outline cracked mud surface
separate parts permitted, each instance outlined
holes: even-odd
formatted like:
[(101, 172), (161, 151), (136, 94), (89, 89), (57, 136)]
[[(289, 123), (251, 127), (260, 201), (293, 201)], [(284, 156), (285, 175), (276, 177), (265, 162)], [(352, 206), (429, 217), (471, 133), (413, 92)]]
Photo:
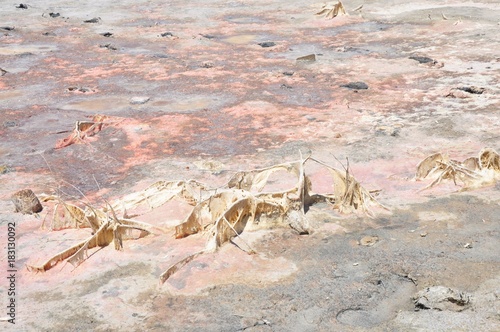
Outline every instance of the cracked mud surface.
[[(445, 152), (458, 161), (477, 154), (484, 146), (499, 150), (499, 5), (493, 1), (436, 3), (432, 1), (354, 1), (344, 4), (349, 15), (327, 20), (314, 15), (322, 5), (294, 1), (189, 1), (124, 1), (114, 4), (98, 2), (39, 1), (23, 10), (10, 3), (1, 4), (0, 45), (0, 231), (5, 235), (8, 221), (17, 223), (17, 331), (144, 331), (240, 331), (489, 331), (500, 330), (499, 185), (466, 192), (448, 182), (428, 191), (418, 192), (428, 183), (411, 181), (418, 162), (431, 153)], [(381, 189), (378, 200), (392, 209), (392, 214), (381, 214), (374, 218), (338, 215), (322, 204), (309, 210), (308, 218), (316, 231), (302, 237), (290, 229), (263, 230), (242, 234), (258, 253), (250, 256), (229, 243), (220, 252), (195, 259), (160, 287), (157, 278), (171, 263), (203, 247), (206, 238), (194, 236), (179, 240), (164, 235), (125, 242), (123, 252), (109, 247), (99, 250), (77, 269), (64, 263), (45, 273), (30, 273), (23, 266), (41, 261), (90, 235), (88, 230), (49, 231), (40, 228), (43, 218), (15, 214), (10, 195), (28, 187), (38, 194), (55, 190), (98, 204), (143, 188), (157, 180), (192, 179), (221, 186), (235, 170), (256, 168), (298, 159), (299, 151), (334, 165), (348, 157), (353, 174), (368, 189)], [(471, 302), (461, 310), (415, 309), (415, 295), (439, 285), (466, 294)], [(57, 142), (68, 136), (77, 121), (87, 120), (96, 114), (111, 116), (115, 122), (83, 143), (55, 149)], [(162, 224), (180, 222), (188, 210), (184, 205), (171, 204), (141, 217), (143, 221)], [(312, 183), (324, 189), (321, 173), (311, 169)], [(295, 60), (313, 54), (316, 61)], [(8, 300), (2, 282), (0, 299)], [(97, 17), (96, 23), (83, 22)]]

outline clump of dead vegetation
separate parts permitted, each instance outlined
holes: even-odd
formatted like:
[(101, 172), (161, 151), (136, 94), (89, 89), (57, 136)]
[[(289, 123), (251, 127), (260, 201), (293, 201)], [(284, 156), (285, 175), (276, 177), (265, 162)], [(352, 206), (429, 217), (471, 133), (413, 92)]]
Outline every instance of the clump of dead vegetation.
[[(247, 171), (238, 171), (231, 177), (226, 185), (215, 189), (194, 180), (182, 181), (159, 181), (142, 191), (129, 194), (122, 198), (98, 208), (88, 204), (83, 208), (64, 201), (57, 195), (40, 195), (41, 202), (53, 202), (52, 229), (75, 228), (92, 228), (92, 236), (66, 250), (55, 255), (40, 265), (32, 265), (28, 268), (34, 271), (47, 271), (60, 262), (66, 260), (76, 267), (87, 258), (87, 250), (97, 247), (104, 247), (113, 243), (117, 250), (123, 249), (123, 241), (134, 235), (138, 238), (151, 234), (166, 234), (167, 230), (153, 225), (132, 219), (138, 215), (129, 216), (127, 211), (145, 209), (151, 211), (175, 198), (183, 200), (194, 207), (180, 224), (175, 227), (175, 238), (179, 239), (202, 232), (208, 235), (208, 241), (205, 248), (186, 257), (168, 268), (160, 277), (162, 283), (183, 266), (203, 253), (213, 252), (244, 231), (260, 228), (285, 226), (293, 228), (302, 234), (308, 234), (311, 230), (305, 214), (311, 205), (321, 202), (326, 202), (334, 209), (342, 213), (350, 213), (359, 211), (373, 217), (372, 207), (376, 206), (386, 209), (351, 174), (348, 166), (343, 169), (337, 169), (310, 157), (295, 161)], [(312, 191), (312, 183), (305, 171), (305, 163), (315, 162), (328, 170), (333, 182), (333, 192), (321, 195)], [(279, 191), (265, 191), (270, 176), (274, 173), (283, 171), (292, 175), (296, 180), (295, 185), (287, 190)]]
[(470, 157), (461, 162), (449, 158), (448, 156), (438, 152), (427, 157), (418, 164), (415, 179), (418, 181), (428, 178), (434, 180), (422, 190), (428, 189), (438, 185), (445, 180), (452, 180), (455, 185), (461, 185), (461, 191), (469, 190), (491, 185), (493, 185), (500, 180), (500, 156), (496, 151), (490, 148), (486, 148), (480, 151), (478, 157)]
[(338, 16), (344, 15), (348, 15), (346, 11), (342, 2), (340, 1), (339, 1), (335, 3), (334, 2), (328, 3), (323, 4), (320, 11), (314, 15), (323, 16), (327, 19), (332, 19)]

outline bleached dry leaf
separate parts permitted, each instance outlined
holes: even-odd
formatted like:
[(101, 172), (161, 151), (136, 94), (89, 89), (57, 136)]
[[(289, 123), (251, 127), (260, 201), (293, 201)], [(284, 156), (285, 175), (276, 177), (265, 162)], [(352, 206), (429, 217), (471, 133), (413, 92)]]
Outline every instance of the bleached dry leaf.
[(137, 207), (143, 204), (147, 204), (150, 209), (154, 209), (166, 203), (176, 197), (182, 199), (192, 205), (196, 205), (203, 192), (209, 190), (205, 185), (197, 181), (191, 180), (186, 181), (159, 181), (150, 186), (142, 191), (130, 194), (115, 202), (112, 206), (117, 211), (126, 211)]
[(302, 161), (295, 162), (287, 163), (280, 164), (265, 168), (248, 171), (240, 171), (234, 174), (231, 178), (228, 183), (228, 188), (244, 189), (242, 190), (252, 191), (252, 190), (260, 192), (265, 186), (270, 175), (275, 172), (280, 171), (285, 171), (293, 174), (297, 176), (297, 179), (300, 175), (300, 169)]
[[(93, 229), (93, 236), (54, 256), (40, 266), (30, 266), (33, 271), (46, 271), (65, 259), (76, 267), (87, 258), (87, 251), (96, 247), (105, 247), (113, 242), (116, 250), (122, 249), (124, 240), (129, 239), (132, 231), (140, 231), (139, 237), (159, 231), (164, 232), (161, 228), (126, 217), (127, 211), (146, 205), (150, 209), (156, 208), (177, 197), (186, 201), (194, 206), (189, 215), (175, 229), (175, 237), (179, 239), (208, 229), (209, 238), (205, 249), (188, 256), (173, 265), (159, 277), (162, 283), (182, 267), (203, 253), (212, 252), (246, 230), (251, 229), (290, 226), (302, 234), (311, 232), (306, 215), (309, 205), (323, 201), (331, 202), (333, 208), (345, 213), (360, 210), (371, 215), (369, 205), (380, 205), (366, 189), (350, 174), (348, 169), (342, 171), (308, 157), (301, 160), (260, 169), (236, 172), (228, 182), (226, 188), (209, 189), (203, 184), (196, 181), (158, 181), (146, 189), (126, 196), (103, 208), (96, 208), (89, 205), (84, 209), (62, 201), (58, 196), (43, 196), (42, 201), (57, 201), (61, 209), (68, 212), (63, 217), (68, 219), (65, 224), (84, 224)], [(333, 178), (333, 193), (321, 194), (312, 193), (312, 182), (305, 172), (305, 165), (310, 159), (328, 168)], [(293, 186), (287, 190), (263, 192), (271, 175), (279, 171), (284, 171), (293, 175), (297, 180)], [(484, 161), (494, 160), (485, 154)], [(120, 212), (124, 217), (117, 217)]]
[(439, 153), (429, 156), (417, 165), (416, 179), (421, 179), (433, 177), (435, 180), (421, 190), (425, 190), (433, 187), (439, 184), (444, 180), (453, 180), (456, 186), (460, 182), (462, 186), (461, 191), (482, 187), (494, 184), (500, 180), (500, 157), (496, 151), (490, 148), (485, 148), (479, 153), (479, 157), (470, 157), (461, 162), (445, 158)]
[(415, 177), (418, 181), (426, 177), (432, 172), (439, 168), (441, 164), (439, 163), (443, 163), (446, 162), (445, 159), (441, 153), (436, 153), (427, 157), (423, 160), (417, 165), (417, 171)]
[(166, 281), (167, 281), (169, 277), (175, 273), (184, 266), (190, 262), (197, 257), (204, 253), (206, 253), (206, 250), (203, 250), (192, 254), (177, 262), (171, 266), (164, 272), (160, 275), (160, 283), (162, 284)]
[(214, 194), (194, 207), (192, 211), (184, 221), (180, 225), (176, 226), (175, 233), (175, 238), (182, 238), (202, 231), (207, 225), (212, 224), (237, 200), (250, 196), (249, 192), (242, 190), (230, 189)]
[[(131, 230), (137, 230), (141, 232), (140, 237), (150, 233), (161, 231), (161, 229), (152, 225), (138, 221), (127, 219), (119, 219), (112, 209), (113, 218), (111, 218), (104, 212), (100, 209), (96, 209), (92, 208), (85, 213), (81, 209), (76, 206), (78, 212), (84, 215), (86, 219), (91, 219), (91, 223), (95, 231), (92, 236), (76, 245), (55, 255), (51, 258), (41, 265), (35, 266), (28, 266), (29, 269), (35, 271), (47, 271), (61, 261), (67, 260), (71, 264), (76, 267), (84, 261), (87, 257), (86, 252), (90, 249), (97, 247), (105, 247), (114, 242), (116, 250), (120, 250), (123, 246), (123, 239), (127, 239), (129, 236), (128, 232)], [(96, 225), (100, 226), (95, 230)]]
[(323, 5), (322, 9), (317, 13), (315, 15), (321, 16), (325, 16), (326, 19), (332, 19), (340, 15), (347, 15), (347, 13), (341, 1), (336, 2), (338, 3), (332, 3)]

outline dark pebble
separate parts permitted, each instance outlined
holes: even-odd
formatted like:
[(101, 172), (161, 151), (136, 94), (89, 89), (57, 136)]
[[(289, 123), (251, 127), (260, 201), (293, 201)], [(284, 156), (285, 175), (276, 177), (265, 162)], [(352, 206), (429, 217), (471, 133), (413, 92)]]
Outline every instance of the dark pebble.
[(274, 42), (261, 42), (263, 43), (259, 43), (258, 45), (264, 48), (267, 48), (272, 47), (276, 45)]
[(1, 30), (12, 31), (16, 28), (15, 27), (5, 26), (1, 26), (0, 28)]
[(105, 37), (110, 37), (114, 34), (113, 33), (107, 32), (99, 34)]
[(4, 127), (8, 128), (13, 127), (15, 127), (17, 125), (16, 122), (12, 121), (6, 121), (3, 123)]
[(468, 93), (475, 94), (482, 94), (485, 90), (485, 88), (481, 88), (474, 86), (470, 86), (468, 87), (459, 87), (458, 90), (464, 91)]
[(418, 56), (411, 56), (408, 58), (417, 61), (421, 64), (429, 63), (433, 63), (437, 62), (433, 59), (428, 57)]
[(214, 39), (217, 38), (213, 35), (205, 34), (201, 34), (201, 36), (207, 39)]
[(106, 48), (110, 50), (117, 50), (117, 48), (111, 44), (102, 44), (98, 46), (101, 48)]
[(164, 32), (166, 33), (162, 33), (161, 36), (162, 37), (173, 37), (173, 34), (170, 32)]
[(91, 19), (82, 21), (85, 23), (97, 23), (102, 19), (98, 18), (93, 18)]
[(16, 6), (16, 8), (23, 9), (28, 9), (28, 6), (26, 4), (20, 3), (20, 4)]
[(293, 76), (294, 74), (294, 72), (292, 71), (286, 71), (282, 73), (283, 75), (288, 76)]
[(55, 13), (51, 12), (50, 14), (49, 12), (49, 16), (53, 18), (56, 18), (60, 16), (60, 13)]
[(361, 90), (368, 89), (368, 85), (366, 83), (362, 82), (352, 82), (345, 84), (341, 85), (341, 87), (345, 87), (346, 88), (356, 90)]

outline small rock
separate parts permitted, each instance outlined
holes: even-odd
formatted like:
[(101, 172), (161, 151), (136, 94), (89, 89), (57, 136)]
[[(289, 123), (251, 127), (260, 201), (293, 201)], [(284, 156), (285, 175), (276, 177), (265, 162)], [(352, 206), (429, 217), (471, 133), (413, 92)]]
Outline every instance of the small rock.
[(285, 84), (283, 84), (279, 87), (282, 89), (289, 90), (293, 89), (293, 87), (289, 85)]
[(31, 189), (24, 189), (17, 192), (12, 195), (11, 199), (15, 206), (15, 212), (19, 212), (23, 214), (30, 214), (42, 212), (43, 208), (38, 198), (35, 194)]
[(296, 59), (297, 61), (312, 62), (316, 61), (316, 56), (315, 54), (311, 54), (309, 55), (303, 56)]
[(426, 232), (422, 232), (424, 233), (420, 233), (420, 237), (425, 237), (429, 234)]
[(211, 62), (203, 62), (200, 67), (210, 69), (208, 68), (213, 68), (214, 66), (215, 65)]
[(263, 43), (259, 43), (258, 45), (264, 48), (267, 48), (272, 47), (276, 45), (274, 42), (261, 42)]
[(55, 13), (51, 12), (50, 14), (49, 12), (49, 16), (53, 18), (55, 18), (60, 17), (60, 13)]
[(421, 64), (425, 64), (429, 63), (434, 64), (438, 62), (433, 59), (428, 57), (422, 56), (410, 56), (409, 59), (415, 60)]
[(360, 240), (360, 244), (364, 246), (372, 246), (376, 243), (378, 242), (379, 238), (376, 236), (365, 236)]
[(368, 89), (368, 85), (366, 83), (358, 81), (359, 82), (352, 82), (345, 84), (344, 84), (340, 86), (343, 87), (350, 89), (357, 90), (361, 90)]
[(21, 9), (28, 9), (28, 5), (21, 3), (19, 5), (15, 6), (16, 8)]
[(217, 36), (206, 34), (200, 34), (201, 36), (207, 39), (215, 39), (216, 37)]
[(114, 34), (110, 32), (106, 32), (99, 34), (105, 37), (110, 37)]
[(4, 127), (9, 128), (14, 127), (18, 124), (14, 121), (6, 121), (3, 123)]
[(98, 23), (102, 20), (101, 19), (100, 17), (97, 17), (87, 20), (82, 21), (85, 23)]
[(142, 97), (138, 96), (140, 97), (132, 97), (130, 100), (130, 104), (136, 105), (143, 104), (147, 103), (150, 99), (150, 97)]
[(0, 69), (0, 76), (4, 76), (7, 72), (7, 71), (1, 68)]
[(5, 165), (0, 165), (0, 174), (5, 174), (11, 171), (11, 168), (9, 166)]
[(0, 30), (13, 31), (15, 28), (16, 27), (6, 26), (2, 26), (1, 25)]
[(282, 73), (283, 75), (288, 76), (293, 76), (294, 74), (294, 72), (292, 71), (286, 71)]
[(287, 214), (287, 221), (291, 228), (295, 230), (301, 235), (311, 234), (311, 231), (307, 217), (300, 211), (293, 210)]
[(432, 309), (441, 311), (445, 310), (449, 310), (458, 312), (467, 309), (470, 305), (470, 296), (462, 292), (443, 286), (432, 286), (421, 291), (414, 297), (415, 309), (420, 310), (422, 309), (427, 310)]
[(466, 243), (464, 246), (464, 248), (468, 249), (472, 249), (473, 247), (471, 243)]
[(164, 37), (173, 37), (174, 35), (170, 32), (166, 32), (164, 33), (163, 33), (159, 36)]
[(468, 87), (459, 87), (456, 89), (472, 94), (482, 94), (485, 90), (485, 88), (482, 88), (474, 86), (470, 86)]
[(109, 43), (107, 44), (102, 44), (98, 46), (101, 48), (106, 48), (110, 50), (118, 50), (116, 49), (118, 48), (113, 45)]

